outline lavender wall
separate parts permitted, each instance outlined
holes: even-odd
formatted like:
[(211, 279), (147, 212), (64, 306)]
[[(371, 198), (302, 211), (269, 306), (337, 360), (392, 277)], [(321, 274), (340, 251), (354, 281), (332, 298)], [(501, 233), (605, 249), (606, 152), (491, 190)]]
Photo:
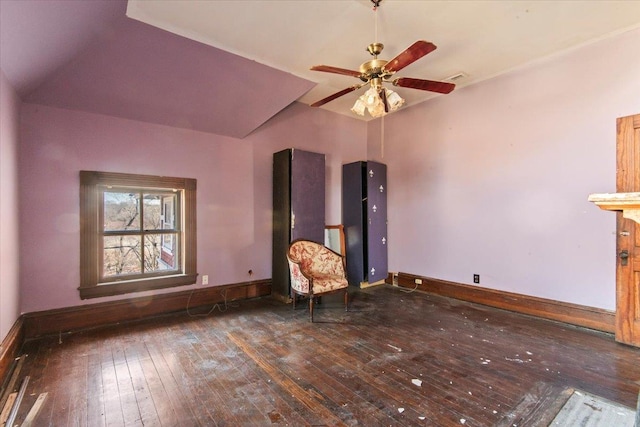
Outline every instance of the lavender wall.
[[(531, 65), (497, 78), (453, 92), (387, 117), (385, 124), (385, 156), (389, 177), (389, 228), (390, 270), (406, 272), (472, 285), (473, 273), (481, 275), (480, 286), (608, 309), (615, 310), (615, 215), (601, 210), (586, 201), (590, 193), (615, 191), (616, 153), (616, 117), (640, 113), (640, 30), (635, 30)], [(368, 151), (371, 159), (380, 158), (380, 122), (369, 124)]]
[[(258, 161), (254, 165), (255, 188), (263, 188), (261, 182), (271, 180), (272, 152), (291, 147), (326, 154), (326, 224), (341, 224), (341, 196), (342, 164), (364, 159), (366, 158), (366, 142), (367, 128), (365, 123), (350, 117), (308, 107), (299, 103), (294, 103), (269, 121), (247, 139), (253, 143), (255, 156)], [(269, 191), (259, 194), (260, 206), (272, 207), (270, 186)], [(267, 249), (271, 251), (271, 226), (269, 222)], [(271, 210), (268, 214), (270, 222)]]
[[(340, 222), (339, 179), (336, 174), (343, 162), (363, 156), (366, 152), (366, 125), (362, 122), (298, 104), (294, 104), (244, 140), (100, 115), (29, 104), (24, 104), (21, 117), (20, 184), (24, 190), (21, 194), (21, 278), (22, 312), (29, 312), (123, 298), (115, 297), (81, 301), (78, 296), (79, 274), (79, 240), (78, 227), (79, 169), (190, 177), (198, 179), (198, 272), (209, 275), (211, 286), (271, 277), (271, 252), (272, 152), (291, 147), (328, 153), (327, 190), (331, 195), (327, 204), (327, 218)], [(146, 295), (177, 291), (173, 289), (137, 294)], [(250, 269), (255, 273), (251, 278), (247, 273)]]
[[(614, 309), (615, 218), (585, 201), (589, 193), (615, 190), (615, 118), (640, 112), (640, 60), (629, 53), (640, 51), (640, 32), (636, 30), (443, 96), (385, 118), (384, 155), (381, 159), (380, 122), (366, 123), (295, 103), (242, 140), (222, 136), (87, 113), (28, 104), (22, 106), (20, 124), (19, 180), (20, 184), (20, 311), (29, 312), (121, 298), (115, 297), (84, 301), (79, 300), (78, 171), (82, 169), (184, 176), (198, 179), (198, 272), (209, 275), (212, 286), (271, 276), (271, 182), (272, 152), (291, 147), (327, 153), (327, 223), (340, 223), (341, 164), (361, 159), (380, 160), (388, 165), (390, 269), (470, 284), (473, 273), (481, 274), (481, 286), (609, 309)], [(15, 121), (17, 101), (3, 79), (2, 148), (16, 146), (17, 132), (12, 130), (6, 145), (5, 114)], [(2, 294), (2, 312), (11, 324), (17, 316), (16, 283), (11, 286), (13, 302), (7, 305)], [(17, 227), (14, 209), (0, 219)], [(3, 162), (2, 199), (4, 206), (6, 181)], [(176, 291), (171, 289), (148, 294)]]
[(0, 343), (19, 316), (19, 270), (18, 231), (19, 227), (18, 214), (18, 203), (17, 158), (19, 136), (18, 129), (20, 100), (6, 78), (4, 73), (0, 70)]

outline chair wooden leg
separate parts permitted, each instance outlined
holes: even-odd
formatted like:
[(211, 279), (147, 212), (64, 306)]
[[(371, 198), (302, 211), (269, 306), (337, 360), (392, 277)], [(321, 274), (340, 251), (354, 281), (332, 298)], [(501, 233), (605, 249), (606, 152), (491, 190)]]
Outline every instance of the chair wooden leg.
[(291, 294), (293, 310), (297, 309), (296, 308), (296, 302), (297, 296), (296, 294), (292, 289)]
[(345, 310), (346, 311), (348, 311), (348, 290), (345, 290), (344, 298)]
[(640, 392), (639, 390), (638, 397), (637, 408), (636, 413), (635, 427), (640, 427)]
[(313, 323), (313, 315), (314, 301), (313, 303), (314, 298), (311, 296), (309, 297), (309, 301), (310, 319), (311, 323)]

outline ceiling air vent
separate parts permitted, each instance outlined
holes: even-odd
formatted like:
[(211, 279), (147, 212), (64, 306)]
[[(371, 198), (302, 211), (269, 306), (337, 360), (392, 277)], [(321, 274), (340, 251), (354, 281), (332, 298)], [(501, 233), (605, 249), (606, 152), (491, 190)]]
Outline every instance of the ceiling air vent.
[(449, 81), (453, 82), (467, 77), (468, 76), (467, 74), (463, 72), (458, 72), (460, 73), (457, 73), (444, 79), (445, 81)]

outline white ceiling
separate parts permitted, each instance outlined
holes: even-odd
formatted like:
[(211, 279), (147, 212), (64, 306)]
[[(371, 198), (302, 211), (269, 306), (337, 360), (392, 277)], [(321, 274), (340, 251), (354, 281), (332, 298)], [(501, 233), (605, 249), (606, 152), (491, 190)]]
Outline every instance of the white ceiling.
[[(456, 81), (458, 88), (490, 78), (550, 56), (640, 26), (640, 0), (610, 1), (540, 1), (428, 1), (384, 0), (376, 13), (370, 0), (269, 0), (165, 1), (129, 0), (126, 15), (138, 20), (318, 83), (314, 88), (298, 99), (307, 105), (359, 82), (354, 77), (309, 71), (310, 66), (321, 64), (356, 70), (360, 64), (371, 58), (365, 50), (368, 44), (378, 40), (386, 46), (380, 58), (389, 60), (419, 39), (433, 42), (438, 49), (399, 72), (398, 76), (440, 80), (462, 72), (466, 77)], [(346, 95), (321, 107), (343, 114), (353, 115), (349, 110), (360, 92)], [(398, 87), (398, 91), (411, 106), (438, 94)]]

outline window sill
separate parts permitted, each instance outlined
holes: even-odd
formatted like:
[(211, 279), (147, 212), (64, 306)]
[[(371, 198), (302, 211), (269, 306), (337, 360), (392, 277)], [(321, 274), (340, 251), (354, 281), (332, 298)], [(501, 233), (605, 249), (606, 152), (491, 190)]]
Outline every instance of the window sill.
[(167, 288), (172, 287), (184, 286), (196, 283), (197, 278), (197, 274), (165, 276), (152, 279), (142, 279), (107, 283), (89, 287), (82, 287), (78, 288), (82, 300), (86, 299), (110, 296)]

